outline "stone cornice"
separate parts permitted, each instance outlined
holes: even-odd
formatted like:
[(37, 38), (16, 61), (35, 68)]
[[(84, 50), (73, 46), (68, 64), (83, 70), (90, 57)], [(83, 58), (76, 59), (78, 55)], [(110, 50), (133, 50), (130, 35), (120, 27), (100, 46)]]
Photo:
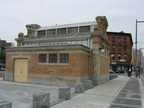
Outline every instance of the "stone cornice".
[(63, 50), (80, 50), (89, 51), (89, 48), (82, 45), (66, 45), (68, 46), (64, 45), (59, 46), (61, 45), (57, 46), (40, 46), (26, 47), (13, 47), (6, 49), (6, 52), (11, 52), (26, 51), (48, 51), (51, 50), (49, 51)]

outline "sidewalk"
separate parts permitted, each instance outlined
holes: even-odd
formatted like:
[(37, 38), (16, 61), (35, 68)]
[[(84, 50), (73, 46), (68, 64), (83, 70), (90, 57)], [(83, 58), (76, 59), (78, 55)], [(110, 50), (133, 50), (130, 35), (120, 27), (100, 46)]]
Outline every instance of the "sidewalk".
[(143, 107), (144, 108), (144, 78), (143, 76), (140, 80), (139, 78), (140, 85), (141, 95)]
[(70, 100), (67, 100), (56, 105), (51, 107), (52, 108), (108, 108), (111, 104), (115, 98), (127, 82), (130, 78), (126, 76), (119, 76), (118, 78), (111, 80), (103, 84), (97, 86), (92, 89), (89, 90), (83, 93), (71, 98)]
[[(120, 75), (117, 78), (104, 83), (82, 93), (75, 96), (68, 100), (66, 100), (62, 102), (50, 107), (51, 108), (141, 108), (143, 107), (138, 107), (136, 106), (132, 107), (128, 105), (126, 106), (128, 107), (112, 107), (112, 105), (117, 105), (120, 105), (118, 104), (116, 99), (123, 98), (121, 101), (125, 101), (125, 99), (132, 99), (128, 101), (135, 100), (139, 100), (141, 104), (143, 104), (144, 107), (144, 77), (140, 78), (135, 78), (133, 75), (131, 78), (127, 76), (123, 75), (124, 76)], [(8, 82), (1, 80), (0, 83), (0, 100), (5, 100), (10, 101), (13, 103), (13, 107), (11, 108), (32, 108), (32, 95), (41, 92), (49, 92), (50, 94), (50, 101), (52, 102), (58, 99), (58, 91), (59, 87), (53, 86), (40, 85), (30, 84), (17, 83), (13, 82)], [(131, 96), (138, 96), (141, 98), (134, 97), (134, 98)], [(137, 92), (133, 95), (132, 93), (135, 91)], [(136, 89), (134, 88), (138, 88), (139, 89), (133, 90), (131, 89)], [(130, 89), (128, 90), (124, 90), (128, 88)], [(73, 88), (72, 91), (73, 92), (74, 92)], [(115, 99), (116, 101), (116, 104), (115, 103)], [(133, 86), (131, 85), (134, 84)], [(132, 80), (132, 84), (131, 82)], [(138, 93), (139, 91), (139, 95)]]

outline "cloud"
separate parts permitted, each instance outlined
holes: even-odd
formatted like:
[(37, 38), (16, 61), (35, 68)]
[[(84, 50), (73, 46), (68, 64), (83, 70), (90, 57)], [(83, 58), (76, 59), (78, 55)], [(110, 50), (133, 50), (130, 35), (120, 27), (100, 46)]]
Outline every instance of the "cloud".
[[(35, 23), (33, 24), (38, 24), (42, 26), (49, 26), (57, 24), (63, 24), (81, 22), (91, 21), (95, 21), (95, 17), (98, 16), (106, 16), (108, 20), (109, 24), (108, 30), (111, 31), (121, 32), (120, 31), (128, 32), (132, 33), (132, 34), (134, 38), (135, 32), (135, 19), (144, 20), (144, 15), (142, 14), (142, 10), (144, 10), (143, 6), (144, 2), (143, 0), (90, 0), (0, 0), (0, 38), (3, 39), (13, 42), (19, 32), (23, 32), (26, 33), (26, 30), (25, 25)], [(139, 39), (143, 37), (143, 33), (140, 33)], [(138, 30), (140, 32), (140, 24)], [(143, 32), (142, 29), (141, 32)]]

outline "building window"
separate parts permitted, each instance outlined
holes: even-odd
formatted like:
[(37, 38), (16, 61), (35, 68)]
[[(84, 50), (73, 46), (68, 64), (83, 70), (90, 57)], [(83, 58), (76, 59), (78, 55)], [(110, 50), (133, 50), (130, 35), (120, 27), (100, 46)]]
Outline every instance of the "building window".
[(39, 54), (39, 63), (46, 63), (47, 59), (47, 54)]
[(124, 43), (127, 43), (127, 38), (124, 38)]
[(120, 61), (121, 57), (121, 54), (118, 54), (118, 58)]
[[(128, 56), (128, 60), (131, 61), (132, 57), (132, 55), (130, 53)], [(142, 59), (142, 58), (141, 57), (141, 59)]]
[(78, 33), (78, 27), (71, 27), (69, 28), (68, 29), (68, 33), (70, 34), (74, 33)]
[(60, 63), (68, 63), (69, 61), (69, 54), (65, 53), (64, 54), (60, 54)]
[(66, 34), (66, 28), (59, 28), (61, 29), (57, 29), (57, 34)]
[(115, 37), (112, 37), (112, 43), (115, 43)]
[(127, 54), (124, 54), (124, 59), (127, 60)]
[(116, 47), (115, 45), (112, 45), (112, 51), (115, 51)]
[(82, 26), (80, 27), (79, 28), (79, 32), (81, 33), (86, 32), (90, 32), (90, 26)]
[(121, 45), (118, 46), (118, 51), (121, 51)]
[(49, 63), (57, 63), (57, 54), (49, 54)]
[(46, 35), (46, 31), (44, 30), (40, 31), (38, 31), (38, 37), (44, 37)]
[(51, 30), (47, 30), (47, 34), (48, 36), (51, 35), (55, 35), (56, 34), (55, 31), (57, 30), (53, 29), (49, 29)]
[(127, 45), (124, 45), (124, 51), (128, 50), (127, 49)]
[(121, 38), (118, 38), (118, 43), (122, 42), (121, 41)]
[(115, 60), (115, 54), (112, 54), (112, 60)]

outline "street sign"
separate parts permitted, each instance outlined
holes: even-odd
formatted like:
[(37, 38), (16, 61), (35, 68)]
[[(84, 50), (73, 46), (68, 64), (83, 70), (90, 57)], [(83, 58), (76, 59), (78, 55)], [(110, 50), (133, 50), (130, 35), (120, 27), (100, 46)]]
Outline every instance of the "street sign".
[(129, 63), (133, 64), (136, 64), (136, 61), (132, 61)]

